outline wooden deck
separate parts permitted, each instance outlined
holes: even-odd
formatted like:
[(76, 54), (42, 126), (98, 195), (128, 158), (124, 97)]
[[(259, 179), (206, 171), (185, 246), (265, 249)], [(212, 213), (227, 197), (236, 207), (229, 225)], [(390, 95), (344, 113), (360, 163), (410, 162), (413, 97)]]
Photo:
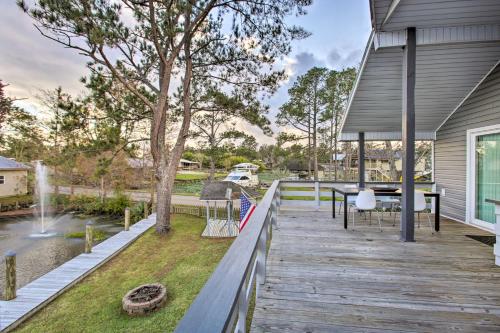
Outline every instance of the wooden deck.
[(129, 231), (123, 231), (115, 235), (95, 246), (90, 254), (82, 254), (76, 257), (32, 282), (21, 288), (17, 292), (17, 296), (14, 300), (8, 301), (0, 301), (0, 331), (7, 331), (13, 328), (29, 317), (63, 292), (112, 258), (155, 224), (155, 215), (151, 215), (149, 218), (140, 221), (130, 227)]
[(282, 206), (278, 220), (278, 230), (274, 230), (268, 260), (266, 284), (260, 289), (252, 322), (252, 332), (447, 332), (500, 332), (500, 268), (494, 265), (493, 248), (464, 236), (468, 234), (488, 234), (479, 230), (457, 222), (443, 219), (441, 230), (438, 234), (432, 234), (426, 220), (416, 232), (416, 243), (403, 243), (399, 241), (398, 227), (393, 227), (389, 218), (383, 222), (383, 232), (379, 232), (377, 222), (370, 225), (365, 221), (357, 221), (356, 230), (344, 231), (341, 215), (334, 221), (328, 211), (285, 210)]

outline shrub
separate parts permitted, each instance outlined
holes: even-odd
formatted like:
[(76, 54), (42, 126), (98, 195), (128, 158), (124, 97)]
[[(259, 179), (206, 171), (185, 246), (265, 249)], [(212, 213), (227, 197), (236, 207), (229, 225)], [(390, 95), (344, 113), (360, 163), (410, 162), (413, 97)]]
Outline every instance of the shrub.
[(131, 205), (131, 200), (125, 194), (121, 193), (115, 193), (117, 194), (113, 197), (106, 200), (105, 201), (104, 206), (103, 213), (110, 215), (114, 215), (118, 216), (123, 215), (123, 213), (126, 207), (130, 207)]

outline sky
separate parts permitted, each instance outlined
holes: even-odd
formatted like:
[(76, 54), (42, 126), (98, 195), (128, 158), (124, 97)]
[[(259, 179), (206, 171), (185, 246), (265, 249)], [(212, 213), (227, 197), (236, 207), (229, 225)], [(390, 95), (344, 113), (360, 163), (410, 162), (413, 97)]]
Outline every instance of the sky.
[[(2, 25), (0, 36), (0, 78), (4, 83), (8, 83), (7, 94), (12, 97), (23, 98), (16, 103), (33, 113), (39, 113), (41, 106), (37, 97), (41, 90), (52, 90), (60, 86), (71, 95), (80, 95), (83, 91), (83, 87), (79, 80), (88, 73), (86, 66), (86, 58), (43, 37), (33, 26), (31, 19), (17, 8), (14, 0), (3, 0), (0, 4), (0, 21)], [(290, 18), (289, 22), (303, 27), (312, 34), (308, 39), (293, 42), (291, 54), (282, 61), (290, 76), (271, 99), (263, 102), (270, 104), (270, 120), (273, 122), (279, 106), (287, 100), (287, 91), (297, 76), (303, 74), (311, 67), (321, 66), (333, 69), (341, 69), (348, 66), (358, 66), (371, 29), (368, 0), (313, 0), (313, 5), (308, 8), (308, 15)], [(271, 143), (274, 139), (264, 136), (257, 128), (246, 128), (256, 136), (259, 143)], [(279, 131), (279, 127), (273, 126), (274, 133)]]

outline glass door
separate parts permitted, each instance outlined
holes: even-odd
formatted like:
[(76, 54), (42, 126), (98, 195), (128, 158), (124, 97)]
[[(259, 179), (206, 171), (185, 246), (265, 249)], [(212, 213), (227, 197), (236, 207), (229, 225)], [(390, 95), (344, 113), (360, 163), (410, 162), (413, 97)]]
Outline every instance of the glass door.
[(500, 199), (500, 132), (484, 134), (480, 133), (474, 134), (472, 138), (474, 146), (474, 160), (472, 164), (474, 168), (473, 174), (474, 184), (472, 184), (473, 198), (472, 206), (473, 214), (472, 222), (488, 229), (492, 229), (496, 219), (494, 205), (485, 201), (487, 199)]

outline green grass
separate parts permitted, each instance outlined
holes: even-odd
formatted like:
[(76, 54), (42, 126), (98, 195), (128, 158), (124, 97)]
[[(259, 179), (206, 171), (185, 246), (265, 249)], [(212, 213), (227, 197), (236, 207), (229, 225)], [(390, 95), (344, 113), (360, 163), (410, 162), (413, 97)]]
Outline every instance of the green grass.
[[(204, 172), (201, 172), (197, 173), (177, 173), (176, 176), (176, 180), (179, 181), (189, 181), (204, 180), (208, 179), (209, 174)], [(215, 178), (218, 179), (223, 178), (227, 175), (223, 173), (215, 173)]]
[[(93, 230), (93, 240), (96, 242), (100, 242), (108, 238), (107, 234), (101, 230)], [(64, 235), (65, 238), (80, 238), (82, 239), (86, 237), (86, 232), (69, 232)]]
[(204, 180), (208, 178), (208, 174), (204, 173), (177, 173), (175, 179), (181, 181), (187, 181), (200, 180)]
[[(314, 196), (281, 196), (281, 199), (286, 200), (300, 200), (309, 201), (313, 201), (315, 200)], [(320, 201), (331, 201), (331, 197), (321, 196), (320, 199)]]
[(200, 181), (195, 181), (191, 182), (177, 182), (174, 184), (174, 188), (173, 193), (177, 195), (199, 196), (203, 187), (203, 183)]
[[(173, 230), (166, 236), (157, 236), (153, 229), (149, 231), (123, 252), (78, 284), (52, 302), (19, 328), (16, 332), (172, 332), (232, 242), (232, 239), (206, 239), (199, 237), (206, 223), (200, 218), (183, 215), (176, 215), (173, 220)], [(168, 291), (168, 300), (166, 306), (157, 312), (146, 317), (130, 317), (121, 310), (121, 300), (127, 291), (139, 285), (154, 282), (164, 283)]]

